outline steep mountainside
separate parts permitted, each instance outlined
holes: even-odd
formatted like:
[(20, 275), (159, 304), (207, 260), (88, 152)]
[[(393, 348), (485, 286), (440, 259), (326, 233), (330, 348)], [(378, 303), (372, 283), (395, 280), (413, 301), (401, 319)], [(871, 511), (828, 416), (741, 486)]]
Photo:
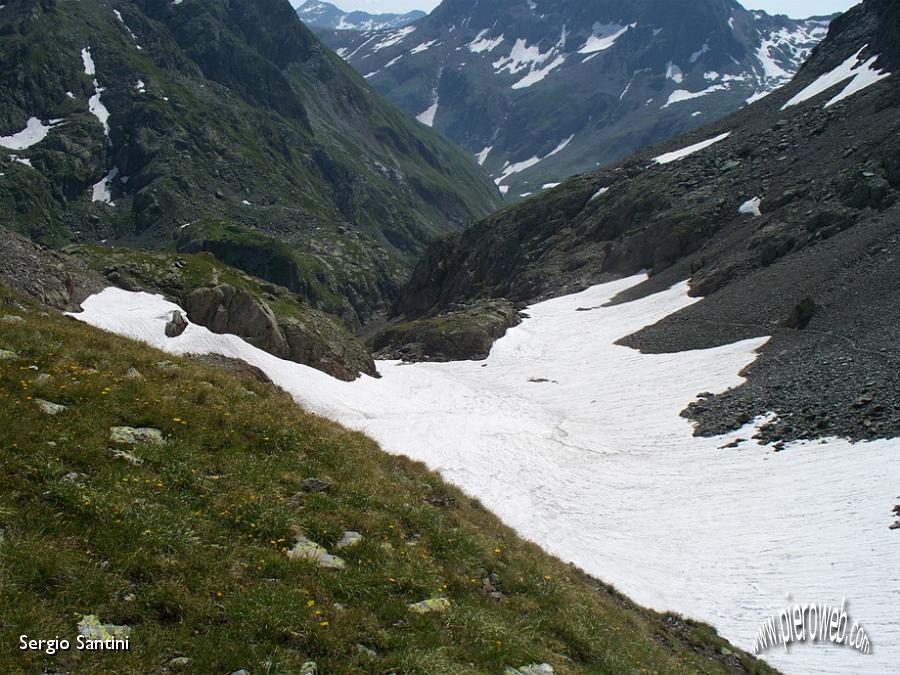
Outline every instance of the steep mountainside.
[(900, 5), (886, 0), (868, 0), (834, 22), (828, 36), (789, 86), (711, 126), (640, 153), (609, 169), (574, 177), (556, 189), (493, 215), (457, 236), (435, 243), (422, 260), (395, 311), (406, 320), (455, 312), (475, 299), (502, 297), (522, 303), (578, 290), (598, 281), (649, 270), (650, 279), (622, 300), (653, 292), (689, 277), (693, 294), (703, 300), (630, 338), (628, 343), (647, 351), (676, 351), (722, 344), (754, 336), (775, 336), (751, 368), (749, 383), (692, 409), (703, 433), (735, 428), (754, 416), (774, 412), (777, 416), (764, 432), (771, 438), (812, 438), (833, 435), (867, 438), (900, 435), (900, 305), (900, 199), (900, 75)]
[(826, 31), (828, 18), (799, 21), (745, 9), (734, 0), (695, 0), (687, 3), (668, 0), (446, 0), (427, 17), (398, 30), (351, 34), (343, 31), (322, 34), (325, 40), (380, 91), (428, 125), (439, 129), (476, 157), (511, 201), (535, 193), (571, 175), (616, 161), (639, 149), (716, 120), (788, 81)]
[(349, 30), (366, 31), (398, 28), (427, 15), (424, 11), (415, 10), (401, 14), (384, 13), (374, 14), (362, 11), (345, 12), (333, 4), (316, 0), (309, 0), (297, 7), (297, 13), (301, 20), (310, 27), (337, 30)]
[[(177, 357), (94, 328), (17, 297), (0, 284), (0, 461), (4, 468), (0, 505), (0, 610), (0, 672), (9, 673), (316, 673), (532, 673), (544, 662), (559, 675), (647, 670), (669, 673), (772, 673), (772, 669), (720, 638), (710, 626), (643, 609), (612, 589), (522, 540), (476, 502), (412, 461), (383, 453), (373, 441), (306, 412), (252, 368), (229, 362), (230, 373), (190, 357)], [(76, 650), (78, 632), (95, 637), (101, 630), (130, 635), (130, 650)], [(65, 638), (72, 648), (51, 652), (20, 649), (19, 635), (34, 639)]]
[[(20, 0), (0, 7), (0, 200), (0, 223), (52, 244), (99, 241), (145, 247), (178, 246), (189, 251), (210, 250), (225, 261), (298, 291), (315, 307), (338, 314), (354, 325), (391, 300), (412, 256), (435, 234), (458, 228), (489, 211), (497, 201), (496, 189), (471, 160), (441, 136), (415, 123), (376, 94), (302, 24), (285, 0), (116, 0)], [(271, 278), (274, 259), (283, 278)]]

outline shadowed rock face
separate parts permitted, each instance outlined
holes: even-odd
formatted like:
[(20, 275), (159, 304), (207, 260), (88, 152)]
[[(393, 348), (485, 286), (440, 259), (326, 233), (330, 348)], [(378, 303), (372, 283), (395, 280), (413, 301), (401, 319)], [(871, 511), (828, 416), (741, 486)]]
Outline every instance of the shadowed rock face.
[(220, 334), (228, 333), (240, 336), (252, 344), (279, 357), (285, 357), (288, 353), (288, 345), (274, 315), (269, 307), (246, 292), (239, 291), (226, 283), (219, 286), (199, 288), (188, 293), (184, 298), (184, 306), (190, 320)]
[(78, 311), (83, 300), (108, 285), (102, 277), (75, 258), (65, 253), (52, 251), (0, 225), (0, 282), (9, 287), (43, 304), (65, 311)]

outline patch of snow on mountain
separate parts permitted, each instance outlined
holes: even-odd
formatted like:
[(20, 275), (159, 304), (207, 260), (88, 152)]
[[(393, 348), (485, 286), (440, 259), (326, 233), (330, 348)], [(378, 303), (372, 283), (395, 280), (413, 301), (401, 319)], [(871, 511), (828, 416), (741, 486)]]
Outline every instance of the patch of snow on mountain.
[(693, 53), (688, 61), (692, 64), (696, 63), (703, 55), (710, 51), (709, 41), (706, 41), (699, 50)]
[(682, 159), (705, 149), (729, 137), (731, 132), (727, 132), (718, 136), (692, 145), (685, 148), (661, 155), (655, 158), (654, 161), (659, 164), (668, 164)]
[(114, 167), (108, 174), (97, 183), (92, 186), (92, 191), (91, 202), (103, 202), (108, 204), (114, 206), (112, 199), (111, 188), (111, 183), (119, 173), (118, 168)]
[(13, 150), (21, 150), (29, 148), (35, 145), (44, 139), (52, 128), (60, 121), (54, 120), (45, 125), (42, 121), (35, 117), (31, 117), (27, 122), (25, 128), (21, 131), (5, 137), (0, 137), (0, 146)]
[(420, 44), (410, 50), (409, 53), (411, 55), (426, 51), (437, 43), (437, 40), (433, 40)]
[(101, 98), (101, 94), (104, 90), (99, 84), (96, 78), (96, 67), (91, 55), (89, 47), (81, 50), (81, 56), (85, 74), (92, 77), (95, 93), (89, 98), (88, 105), (89, 112), (95, 116), (100, 122), (103, 127), (105, 136), (109, 139), (110, 133), (110, 128), (108, 122), (110, 114), (108, 110), (102, 102)]
[(372, 53), (377, 52), (381, 50), (395, 45), (402, 41), (403, 39), (416, 30), (416, 26), (405, 26), (390, 33), (382, 40), (374, 45), (372, 48)]
[(559, 143), (553, 150), (543, 157), (534, 156), (526, 160), (514, 163), (507, 163), (501, 171), (501, 175), (495, 179), (495, 183), (499, 185), (505, 181), (511, 175), (521, 172), (534, 166), (540, 162), (562, 151), (573, 139), (574, 134)]
[(760, 208), (761, 202), (761, 197), (755, 197), (743, 203), (739, 208), (739, 213), (754, 216), (761, 216), (761, 212)]
[(494, 146), (487, 146), (475, 155), (475, 159), (480, 166), (482, 166), (486, 160), (493, 147)]
[(683, 71), (677, 65), (672, 62), (668, 62), (666, 70), (666, 78), (671, 80), (677, 84), (681, 84), (684, 79)]
[(119, 10), (114, 9), (113, 12), (118, 21), (121, 23), (126, 32), (130, 35), (131, 39), (135, 42), (135, 46), (137, 50), (142, 50), (142, 48), (137, 42), (137, 37), (131, 30), (125, 22), (121, 13)]
[(135, 85), (135, 89), (140, 93), (145, 93), (146, 89), (146, 86), (143, 80), (139, 79), (138, 80)]
[(581, 54), (591, 54), (608, 49), (614, 45), (618, 38), (625, 34), (629, 29), (637, 26), (636, 23), (624, 26), (613, 24), (600, 24), (599, 22), (594, 24), (592, 34), (578, 51)]
[(96, 68), (91, 55), (89, 47), (81, 50), (81, 56), (85, 74), (92, 77), (96, 75)]
[(723, 84), (716, 84), (698, 92), (694, 92), (679, 89), (672, 92), (667, 101), (662, 107), (662, 109), (667, 108), (673, 104), (698, 98), (720, 91), (727, 90), (727, 86)]
[(561, 184), (557, 182), (552, 182), (554, 183), (549, 183), (543, 184), (541, 189), (544, 190), (551, 189), (556, 187)]
[(424, 111), (415, 116), (418, 121), (430, 127), (434, 127), (434, 121), (439, 105), (439, 99), (436, 94), (432, 104), (432, 105)]
[(503, 43), (504, 39), (503, 35), (493, 38), (484, 37), (489, 33), (490, 29), (484, 29), (477, 34), (474, 40), (467, 45), (468, 49), (474, 53), (479, 53), (490, 52)]
[(10, 161), (16, 162), (26, 166), (30, 168), (34, 168), (30, 160), (31, 159), (21, 157), (15, 154), (10, 154), (9, 157)]
[(608, 187), (601, 187), (595, 192), (589, 200), (591, 202), (597, 199), (608, 192), (610, 188)]
[(878, 643), (871, 655), (822, 642), (766, 651), (765, 660), (789, 673), (895, 673), (900, 659), (900, 610), (897, 603), (897, 541), (888, 530), (900, 480), (900, 442), (896, 439), (852, 444), (840, 439), (791, 444), (781, 453), (750, 439), (732, 451), (719, 448), (732, 439), (754, 437), (755, 423), (716, 439), (693, 435), (692, 423), (678, 414), (702, 391), (723, 392), (745, 382), (741, 374), (769, 339), (761, 337), (713, 348), (666, 354), (643, 354), (615, 342), (694, 303), (686, 283), (638, 300), (608, 306), (608, 300), (647, 278), (639, 275), (528, 307), (528, 318), (497, 342), (484, 362), (402, 364), (378, 361), (381, 378), (362, 377), (345, 383), (309, 367), (276, 358), (233, 335), (218, 335), (191, 322), (178, 338), (165, 337), (165, 323), (178, 306), (159, 296), (109, 289), (88, 298), (75, 318), (176, 354), (214, 353), (241, 359), (260, 369), (306, 408), (373, 437), (386, 451), (421, 461), (480, 502), (527, 539), (613, 586), (639, 604), (707, 622), (739, 647), (750, 649), (761, 623), (789, 603), (849, 601), (852, 615)]
[(564, 63), (565, 59), (564, 55), (559, 54), (547, 65), (543, 67), (535, 67), (524, 77), (511, 86), (512, 89), (520, 89), (529, 87), (545, 78), (550, 72)]
[(844, 99), (889, 76), (891, 74), (872, 68), (879, 56), (873, 56), (864, 63), (860, 63), (860, 54), (869, 46), (866, 45), (833, 70), (820, 76), (782, 106), (782, 110), (792, 107), (805, 102), (841, 83), (852, 78), (851, 82), (838, 94), (825, 104), (826, 108)]

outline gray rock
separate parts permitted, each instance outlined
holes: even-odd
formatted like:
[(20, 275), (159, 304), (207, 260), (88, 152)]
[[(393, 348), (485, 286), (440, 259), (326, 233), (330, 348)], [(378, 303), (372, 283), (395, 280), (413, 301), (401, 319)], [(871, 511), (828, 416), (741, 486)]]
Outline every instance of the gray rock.
[(54, 416), (66, 410), (67, 406), (40, 399), (35, 399), (35, 402), (43, 413), (52, 416)]
[(505, 675), (554, 675), (554, 670), (552, 666), (546, 663), (535, 663), (515, 668), (507, 668), (505, 671)]
[(79, 634), (91, 640), (125, 639), (131, 634), (131, 627), (126, 625), (102, 624), (95, 614), (89, 615), (83, 615), (77, 626)]
[(153, 428), (137, 428), (125, 426), (110, 427), (110, 441), (117, 444), (138, 445), (158, 445), (166, 443), (161, 430)]
[(168, 663), (168, 667), (172, 669), (177, 671), (181, 671), (186, 670), (190, 668), (193, 662), (191, 658), (183, 656), (179, 656), (171, 659)]
[(249, 675), (248, 671), (244, 669), (241, 669), (234, 671), (228, 675)]
[(174, 310), (170, 319), (165, 326), (165, 335), (170, 338), (174, 338), (183, 334), (187, 327), (188, 323), (180, 311)]
[(372, 657), (377, 657), (377, 652), (366, 646), (357, 642), (356, 648), (359, 653), (365, 656)]
[(0, 349), (0, 360), (8, 360), (18, 358), (18, 354), (13, 351), (4, 349)]
[(302, 491), (306, 493), (314, 493), (325, 492), (329, 490), (332, 484), (313, 477), (302, 480), (300, 487)]
[(449, 610), (451, 606), (450, 601), (444, 597), (435, 597), (407, 605), (408, 611), (419, 614), (436, 613), (442, 613)]
[(353, 547), (360, 543), (365, 538), (359, 532), (351, 531), (345, 531), (341, 539), (336, 543), (335, 547), (338, 549), (344, 549)]
[(132, 453), (119, 449), (115, 449), (111, 448), (110, 450), (114, 457), (125, 460), (132, 464), (137, 466), (143, 464), (143, 460)]
[(299, 672), (299, 675), (318, 675), (319, 670), (316, 663), (312, 661), (308, 661), (303, 664)]
[(39, 385), (43, 385), (49, 383), (52, 379), (50, 375), (46, 373), (39, 373), (33, 380), (34, 384)]
[(77, 485), (81, 485), (82, 481), (81, 479), (85, 478), (85, 475), (77, 472), (69, 472), (63, 476), (60, 480), (63, 482), (72, 483)]
[(126, 378), (129, 379), (136, 379), (134, 380), (144, 379), (144, 377), (135, 367), (130, 367), (126, 373)]
[(204, 326), (215, 333), (238, 335), (254, 345), (278, 357), (285, 357), (288, 353), (288, 344), (271, 309), (265, 303), (246, 292), (227, 284), (221, 284), (216, 286), (196, 288), (184, 297), (184, 305), (188, 318), (194, 323)]
[(288, 553), (288, 557), (293, 559), (306, 560), (314, 562), (320, 567), (328, 569), (335, 569), (340, 570), (346, 567), (345, 561), (339, 557), (331, 554), (323, 547), (302, 535), (298, 535), (296, 543)]
[(25, 321), (22, 317), (15, 315), (5, 315), (0, 318), (0, 322), (9, 323), (22, 323)]

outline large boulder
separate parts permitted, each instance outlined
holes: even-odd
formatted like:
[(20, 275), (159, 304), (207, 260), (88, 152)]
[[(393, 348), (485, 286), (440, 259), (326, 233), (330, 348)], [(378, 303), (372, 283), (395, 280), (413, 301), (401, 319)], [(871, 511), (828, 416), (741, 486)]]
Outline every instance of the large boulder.
[(216, 333), (238, 335), (257, 347), (281, 358), (287, 357), (289, 352), (288, 342), (280, 328), (273, 312), (266, 303), (243, 290), (239, 290), (228, 284), (197, 288), (186, 294), (183, 301), (189, 320), (201, 325)]

